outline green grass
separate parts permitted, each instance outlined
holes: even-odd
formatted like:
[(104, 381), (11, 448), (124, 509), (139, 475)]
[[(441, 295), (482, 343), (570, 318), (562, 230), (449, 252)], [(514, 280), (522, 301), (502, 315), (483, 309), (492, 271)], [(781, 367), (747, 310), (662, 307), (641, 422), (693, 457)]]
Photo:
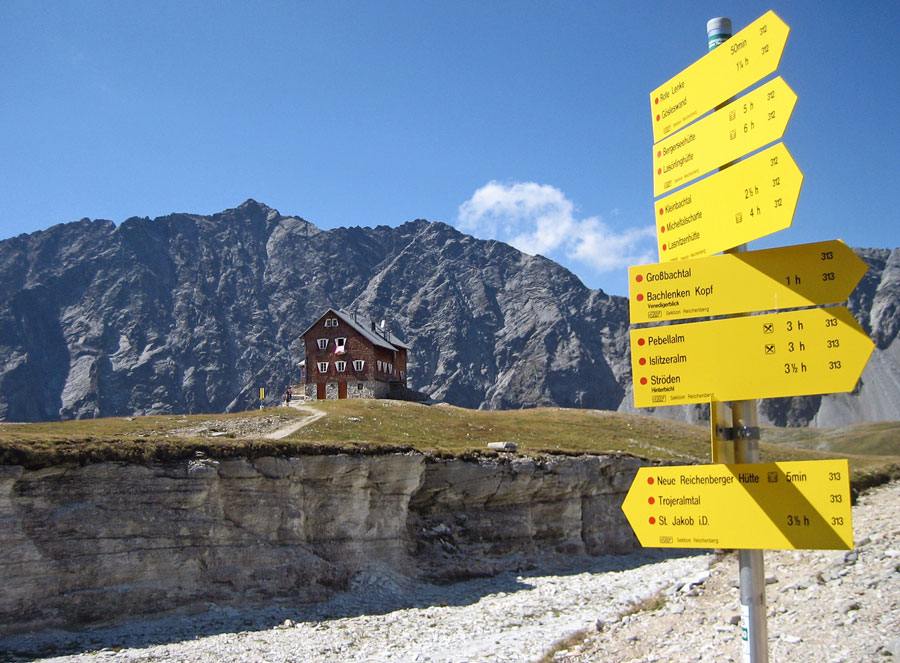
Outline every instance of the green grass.
[(294, 419), (308, 417), (304, 413), (283, 408), (219, 415), (163, 415), (140, 417), (121, 417), (59, 422), (0, 424), (0, 464), (19, 464), (32, 469), (63, 463), (81, 464), (106, 461), (147, 462), (192, 457), (199, 451), (215, 457), (246, 454), (253, 456), (266, 455), (266, 450), (280, 449), (287, 453), (295, 446), (274, 441), (265, 441), (226, 433), (223, 437), (215, 436), (239, 422), (254, 424), (256, 420), (288, 423)]
[[(469, 410), (445, 405), (429, 406), (398, 401), (350, 400), (315, 402), (311, 406), (327, 415), (282, 440), (267, 440), (256, 431), (261, 424), (271, 428), (309, 417), (305, 412), (282, 407), (224, 415), (126, 417), (36, 424), (0, 424), (0, 464), (20, 464), (33, 469), (61, 463), (85, 463), (105, 461), (148, 462), (189, 458), (200, 452), (211, 457), (321, 454), (339, 452), (374, 454), (415, 449), (431, 456), (498, 456), (486, 446), (492, 442), (515, 442), (520, 454), (628, 454), (659, 461), (687, 464), (709, 462), (709, 427), (605, 411), (556, 408), (498, 411)], [(839, 429), (764, 429), (759, 451), (764, 462), (848, 457), (854, 483), (864, 487), (900, 476), (900, 422), (860, 424)]]
[(222, 429), (231, 421), (242, 419), (282, 419), (287, 421), (308, 416), (302, 412), (286, 408), (278, 408), (219, 415), (165, 415), (87, 419), (75, 421), (32, 423), (0, 423), (0, 444), (12, 441), (57, 443), (99, 440), (134, 440), (145, 438), (173, 437), (187, 429), (202, 427), (211, 432)]
[(900, 456), (900, 422), (871, 422), (873, 423), (855, 424), (837, 429), (783, 428), (764, 429), (764, 437), (774, 443), (808, 449), (838, 453), (864, 454), (885, 456), (889, 455)]
[(554, 642), (551, 646), (535, 663), (551, 663), (556, 659), (556, 655), (561, 652), (567, 652), (572, 649), (581, 646), (590, 636), (590, 632), (586, 629), (581, 629), (566, 636)]
[(666, 605), (666, 595), (661, 591), (654, 594), (632, 602), (620, 613), (619, 617), (625, 617), (645, 612), (650, 612), (658, 610)]
[(529, 454), (621, 452), (673, 461), (700, 462), (708, 452), (705, 430), (696, 426), (635, 415), (620, 414), (603, 411), (554, 408), (497, 411), (471, 410), (445, 405), (435, 406), (389, 401), (359, 401), (345, 400), (320, 403), (314, 406), (327, 412), (327, 416), (300, 431), (291, 438), (334, 443), (348, 441), (409, 446), (434, 453), (455, 455), (484, 450), (490, 442), (515, 442), (520, 452)]

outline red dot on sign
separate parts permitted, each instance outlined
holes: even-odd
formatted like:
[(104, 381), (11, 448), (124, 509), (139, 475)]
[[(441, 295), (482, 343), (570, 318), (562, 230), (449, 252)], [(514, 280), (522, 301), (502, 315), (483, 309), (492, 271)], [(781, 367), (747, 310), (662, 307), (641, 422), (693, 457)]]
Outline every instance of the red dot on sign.
[(655, 524), (656, 520), (654, 517), (650, 517), (649, 519), (649, 523), (652, 525)]
[(639, 274), (636, 277), (636, 281), (639, 282), (640, 282), (643, 280), (643, 276)]
[(643, 357), (639, 359), (639, 364), (643, 366), (644, 365), (646, 364), (646, 358), (643, 358)]
[(660, 119), (660, 115), (657, 115), (656, 117), (656, 121), (659, 121)]
[(665, 226), (660, 226), (660, 233), (664, 233), (665, 231)]
[(638, 294), (636, 298), (638, 302), (639, 301), (643, 301), (644, 297), (643, 294)]
[(667, 245), (665, 244), (662, 245), (662, 250), (665, 251), (667, 250)]
[(657, 98), (659, 97), (655, 98), (654, 103), (657, 104), (659, 103), (659, 98)]
[(653, 505), (655, 502), (655, 498), (653, 497), (649, 497), (648, 502), (649, 504)]
[(657, 174), (660, 175), (661, 173), (661, 168), (659, 168)]
[(645, 339), (641, 338), (638, 341), (638, 345), (641, 346), (643, 346), (645, 343)]
[(647, 378), (644, 377), (640, 379), (640, 384), (643, 386), (647, 384)]
[(648, 480), (648, 484), (653, 485), (654, 483), (654, 479), (651, 475), (651, 477), (648, 477), (647, 482)]
[(660, 208), (659, 210), (659, 214), (662, 215), (663, 215), (664, 212), (663, 209), (664, 208)]

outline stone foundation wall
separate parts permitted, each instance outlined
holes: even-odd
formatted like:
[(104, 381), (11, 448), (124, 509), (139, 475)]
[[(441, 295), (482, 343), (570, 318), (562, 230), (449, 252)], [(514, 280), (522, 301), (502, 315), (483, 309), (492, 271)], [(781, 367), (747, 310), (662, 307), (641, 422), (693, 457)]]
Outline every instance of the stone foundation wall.
[[(370, 381), (347, 381), (347, 398), (388, 398), (392, 394), (388, 383), (375, 380)], [(338, 383), (326, 383), (326, 399), (338, 399)], [(317, 384), (304, 384), (303, 390), (306, 397), (313, 399), (317, 399)]]

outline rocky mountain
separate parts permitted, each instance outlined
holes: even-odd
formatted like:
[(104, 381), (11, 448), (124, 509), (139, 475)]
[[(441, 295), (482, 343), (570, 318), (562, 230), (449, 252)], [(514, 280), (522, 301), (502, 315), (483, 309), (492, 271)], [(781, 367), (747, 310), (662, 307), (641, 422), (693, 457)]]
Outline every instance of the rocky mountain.
[[(586, 288), (573, 274), (547, 258), (528, 256), (501, 242), (478, 240), (444, 224), (418, 220), (396, 227), (321, 229), (250, 200), (238, 207), (210, 216), (175, 214), (155, 219), (131, 218), (120, 224), (84, 219), (0, 242), (0, 420), (30, 421), (154, 413), (234, 411), (256, 406), (260, 386), (275, 394), (298, 378), (303, 351), (298, 335), (329, 305), (382, 319), (411, 345), (410, 385), (438, 399), (473, 408), (512, 408), (547, 405), (630, 410), (627, 299)], [(851, 299), (850, 308), (878, 343), (856, 394), (766, 401), (762, 416), (777, 423), (829, 425), (861, 420), (896, 419), (900, 400), (900, 250), (861, 250), (871, 269)], [(702, 408), (667, 408), (657, 414), (688, 419), (702, 418)]]

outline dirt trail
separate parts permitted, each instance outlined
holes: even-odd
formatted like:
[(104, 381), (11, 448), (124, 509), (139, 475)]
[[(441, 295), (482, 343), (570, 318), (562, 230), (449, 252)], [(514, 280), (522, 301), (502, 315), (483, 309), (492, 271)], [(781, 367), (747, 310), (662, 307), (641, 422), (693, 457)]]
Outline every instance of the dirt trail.
[(308, 418), (292, 422), (287, 425), (268, 433), (264, 437), (267, 439), (282, 439), (301, 429), (306, 426), (315, 422), (326, 415), (326, 412), (312, 408), (298, 401), (290, 401), (289, 406), (295, 409), (300, 410), (309, 414)]

